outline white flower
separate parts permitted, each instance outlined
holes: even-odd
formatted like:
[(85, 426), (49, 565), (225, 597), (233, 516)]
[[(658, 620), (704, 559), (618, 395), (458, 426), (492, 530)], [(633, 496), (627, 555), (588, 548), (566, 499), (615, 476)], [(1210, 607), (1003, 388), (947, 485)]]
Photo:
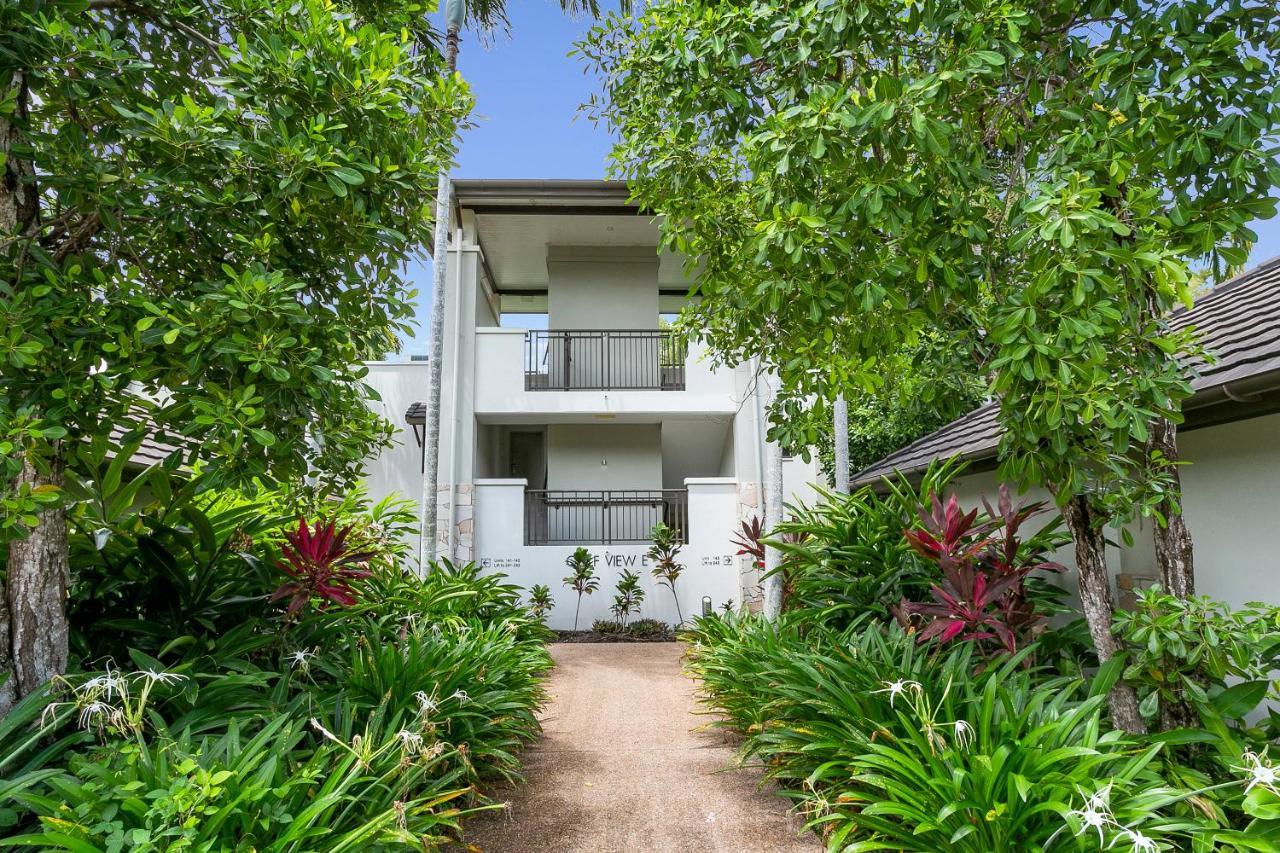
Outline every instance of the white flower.
[(323, 726), (317, 718), (310, 718), (310, 725), (320, 734), (325, 738), (336, 743), (342, 743), (339, 738)]
[(975, 739), (974, 729), (968, 722), (962, 719), (957, 719), (953, 725), (955, 743), (958, 749), (965, 750), (969, 748), (973, 743)]
[(1109, 803), (1110, 785), (1107, 785), (1088, 798), (1085, 804), (1081, 809), (1067, 813), (1079, 819), (1081, 823), (1081, 829), (1075, 833), (1077, 837), (1085, 833), (1090, 829), (1097, 829), (1100, 845), (1105, 843), (1104, 829), (1118, 825), (1109, 810)]
[(98, 701), (92, 701), (82, 708), (78, 720), (80, 727), (85, 730), (94, 725), (101, 726), (106, 725), (119, 724), (122, 719), (120, 711), (106, 702)]
[(429, 695), (424, 691), (419, 691), (414, 694), (414, 697), (418, 703), (420, 712), (424, 716), (434, 712), (438, 707), (438, 703), (434, 696)]
[(287, 658), (291, 668), (298, 668), (305, 672), (309, 669), (309, 661), (315, 657), (315, 654), (306, 650), (297, 650), (290, 653)]
[(177, 673), (157, 671), (152, 669), (148, 669), (135, 673), (135, 676), (152, 684), (159, 683), (168, 684), (186, 680), (186, 676)]
[(1126, 837), (1132, 848), (1133, 853), (1159, 853), (1160, 848), (1157, 842), (1153, 839), (1136, 830), (1126, 830), (1116, 837), (1116, 841), (1120, 840), (1122, 837)]
[(75, 691), (79, 695), (102, 694), (108, 702), (120, 695), (127, 695), (128, 689), (128, 682), (108, 665), (104, 673), (85, 682)]
[(885, 685), (884, 689), (873, 691), (874, 694), (889, 692), (891, 708), (898, 696), (904, 694), (909, 689), (919, 695), (922, 689), (921, 685), (918, 682), (902, 679), (890, 682), (881, 682)]
[(457, 700), (459, 704), (465, 704), (470, 701), (469, 695), (463, 690), (456, 690), (449, 698)]
[(1276, 794), (1280, 794), (1276, 784), (1280, 781), (1280, 771), (1277, 767), (1266, 762), (1266, 753), (1259, 755), (1251, 751), (1247, 751), (1242, 755), (1242, 759), (1247, 765), (1243, 767), (1233, 767), (1233, 769), (1247, 774), (1246, 794), (1256, 786), (1261, 786)]
[(403, 750), (407, 752), (419, 752), (423, 750), (424, 744), (424, 739), (421, 734), (405, 729), (403, 729), (397, 733), (397, 737), (400, 741)]

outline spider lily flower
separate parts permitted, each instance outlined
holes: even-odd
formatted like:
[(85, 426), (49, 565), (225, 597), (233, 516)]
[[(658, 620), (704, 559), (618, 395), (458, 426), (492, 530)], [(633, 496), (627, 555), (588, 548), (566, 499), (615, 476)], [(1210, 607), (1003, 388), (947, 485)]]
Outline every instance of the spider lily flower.
[(470, 701), (470, 698), (466, 691), (460, 689), (451, 694), (450, 698), (456, 700), (460, 704), (465, 704)]
[(315, 654), (307, 650), (297, 650), (290, 653), (287, 657), (290, 668), (297, 668), (304, 672), (309, 670), (309, 661), (314, 658)]
[(878, 694), (886, 692), (890, 694), (890, 702), (892, 708), (896, 698), (911, 689), (917, 696), (923, 691), (921, 686), (918, 682), (902, 679), (889, 682), (882, 682), (885, 688), (871, 692)]
[(425, 716), (436, 711), (438, 707), (438, 702), (433, 695), (429, 695), (424, 691), (419, 691), (414, 694), (414, 699), (418, 702), (420, 714)]
[(147, 669), (134, 674), (139, 678), (146, 681), (151, 685), (158, 683), (169, 684), (187, 680), (185, 676), (177, 673), (158, 671), (151, 669)]
[(1265, 760), (1266, 754), (1265, 749), (1262, 755), (1247, 750), (1242, 756), (1245, 766), (1231, 768), (1247, 775), (1245, 791), (1246, 794), (1255, 787), (1261, 786), (1280, 796), (1277, 784), (1280, 780), (1280, 769)]
[(81, 709), (78, 721), (80, 728), (85, 729), (95, 726), (99, 728), (109, 725), (123, 726), (123, 716), (119, 709), (103, 701), (96, 700), (88, 703)]
[(1079, 809), (1068, 812), (1069, 816), (1079, 819), (1081, 825), (1079, 830), (1075, 833), (1077, 837), (1086, 833), (1091, 829), (1097, 830), (1100, 845), (1105, 844), (1105, 828), (1119, 826), (1110, 812), (1109, 803), (1110, 785), (1107, 785), (1088, 798), (1085, 804)]
[(973, 745), (975, 738), (973, 726), (963, 719), (957, 719), (953, 724), (954, 740), (958, 749), (962, 750), (966, 750)]
[(96, 694), (104, 697), (108, 702), (119, 697), (127, 697), (128, 691), (128, 681), (108, 664), (103, 674), (94, 677), (86, 681), (73, 691), (78, 696), (82, 697)]
[(319, 720), (314, 717), (310, 719), (310, 726), (317, 731), (324, 738), (336, 743), (346, 746), (339, 738), (321, 724)]
[(396, 734), (401, 744), (402, 749), (406, 752), (422, 752), (424, 747), (424, 739), (421, 734), (405, 729), (403, 729)]
[(1112, 844), (1113, 846), (1122, 839), (1127, 840), (1131, 847), (1133, 853), (1159, 853), (1160, 848), (1157, 842), (1153, 839), (1136, 830), (1126, 829), (1117, 835)]

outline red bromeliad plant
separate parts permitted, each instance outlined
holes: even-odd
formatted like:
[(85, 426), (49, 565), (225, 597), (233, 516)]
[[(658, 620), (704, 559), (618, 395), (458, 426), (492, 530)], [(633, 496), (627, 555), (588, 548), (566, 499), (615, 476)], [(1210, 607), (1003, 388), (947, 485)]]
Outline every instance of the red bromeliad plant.
[(298, 528), (285, 534), (287, 544), (282, 547), (283, 558), (276, 565), (292, 579), (280, 585), (270, 596), (270, 602), (288, 597), (287, 617), (293, 617), (314, 598), (323, 599), (323, 608), (333, 604), (348, 606), (358, 601), (359, 593), (351, 583), (368, 577), (372, 574), (363, 566), (375, 553), (349, 551), (346, 542), (353, 525), (335, 531), (335, 522), (317, 522), (310, 528), (304, 519), (298, 518)]
[(736, 545), (740, 548), (735, 554), (751, 556), (754, 566), (759, 569), (763, 569), (765, 565), (765, 547), (762, 542), (763, 534), (762, 522), (759, 516), (753, 516), (749, 521), (741, 520), (741, 530), (735, 533), (730, 543)]
[(1027, 548), (1018, 531), (1026, 520), (1044, 509), (1044, 503), (1014, 504), (1007, 487), (1002, 485), (997, 509), (983, 499), (986, 517), (980, 520), (978, 510), (963, 512), (953, 494), (944, 505), (934, 496), (930, 513), (920, 508), (921, 529), (904, 529), (904, 536), (915, 551), (939, 568), (943, 581), (932, 588), (933, 603), (902, 602), (899, 612), (901, 618), (919, 617), (927, 622), (920, 634), (921, 641), (936, 639), (946, 642), (956, 639), (996, 643), (1011, 653), (1030, 636), (1043, 617), (1027, 595), (1026, 578), (1036, 570), (1063, 571), (1065, 566), (1042, 559), (1044, 547), (1038, 543)]

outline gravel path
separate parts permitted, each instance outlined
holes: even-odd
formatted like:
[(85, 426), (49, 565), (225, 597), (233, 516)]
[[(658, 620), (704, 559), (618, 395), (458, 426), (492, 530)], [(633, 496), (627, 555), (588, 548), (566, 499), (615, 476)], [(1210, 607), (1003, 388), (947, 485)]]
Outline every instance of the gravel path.
[(797, 835), (801, 826), (787, 813), (787, 801), (758, 789), (759, 773), (748, 769), (725, 770), (734, 763), (735, 747), (718, 731), (703, 730), (710, 718), (700, 714), (694, 695), (695, 683), (681, 673), (679, 643), (649, 644), (558, 644), (551, 646), (556, 665), (549, 688), (551, 699), (542, 716), (544, 736), (524, 753), (527, 782), (510, 792), (511, 810), (478, 817), (468, 824), (467, 841), (485, 853), (729, 853), (784, 853), (822, 849), (813, 835)]

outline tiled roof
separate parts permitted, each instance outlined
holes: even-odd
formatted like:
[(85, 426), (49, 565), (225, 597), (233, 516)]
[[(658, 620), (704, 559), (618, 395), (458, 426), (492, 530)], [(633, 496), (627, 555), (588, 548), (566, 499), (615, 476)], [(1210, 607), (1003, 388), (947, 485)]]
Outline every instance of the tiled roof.
[[(1217, 358), (1208, 366), (1198, 359), (1188, 364), (1197, 374), (1191, 383), (1196, 395), (1188, 403), (1189, 408), (1211, 391), (1236, 382), (1280, 370), (1280, 257), (1274, 258), (1232, 279), (1197, 300), (1191, 311), (1179, 310), (1170, 321), (1174, 329), (1195, 326), (1202, 347)], [(970, 461), (994, 458), (1001, 433), (996, 402), (988, 402), (944, 427), (885, 457), (854, 476), (855, 484), (871, 483), (896, 470), (908, 474), (920, 471), (935, 459), (957, 456)]]
[[(163, 462), (165, 458), (178, 449), (176, 445), (159, 441), (148, 435), (141, 443), (130, 459), (128, 467), (143, 468)], [(132, 424), (126, 423), (113, 426), (110, 435), (111, 444), (118, 448), (123, 442), (123, 437)]]

